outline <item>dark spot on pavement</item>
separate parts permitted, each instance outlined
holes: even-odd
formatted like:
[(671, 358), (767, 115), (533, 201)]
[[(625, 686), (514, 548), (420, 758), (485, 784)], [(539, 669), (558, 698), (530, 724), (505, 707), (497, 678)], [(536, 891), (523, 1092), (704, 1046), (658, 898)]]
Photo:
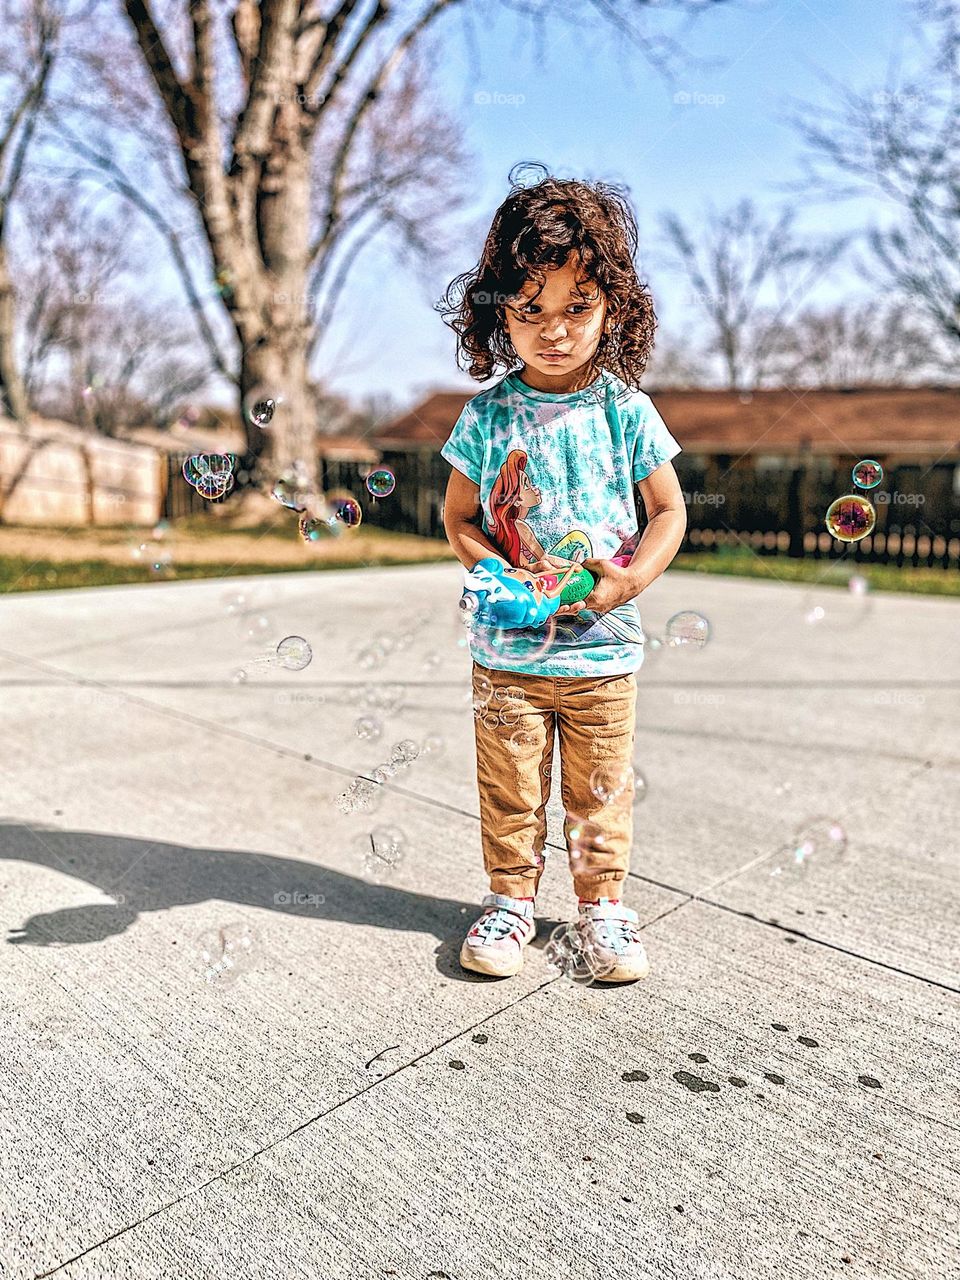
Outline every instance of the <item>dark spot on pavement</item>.
[(841, 1256), (841, 1261), (846, 1264), (849, 1264), (853, 1262), (853, 1257), (846, 1255)]
[(629, 1203), (633, 1203), (632, 1199), (630, 1197), (626, 1196), (621, 1196), (621, 1198), (624, 1202)]
[(634, 1124), (639, 1124), (644, 1122), (644, 1117), (637, 1113), (630, 1112), (625, 1114), (628, 1121)]
[(883, 1087), (881, 1084), (876, 1078), (865, 1075), (859, 1075), (857, 1080), (866, 1087), (879, 1089)]
[(786, 1025), (774, 1023), (775, 1024), (770, 1024), (772, 1028), (779, 1031), (786, 1031), (789, 1029)]
[(625, 1082), (645, 1082), (649, 1080), (649, 1075), (645, 1072), (641, 1070), (635, 1070), (622, 1073), (621, 1080)]
[(588, 1155), (585, 1155), (581, 1158), (586, 1162), (592, 1162), (592, 1157)]
[(684, 1212), (683, 1206), (681, 1205), (675, 1205), (674, 1207), (677, 1212), (682, 1213)]
[(450, 1060), (448, 1064), (452, 1069), (461, 1070), (465, 1069), (465, 1065), (462, 1061), (458, 1060)]
[(699, 1064), (708, 1063), (708, 1058), (703, 1053), (692, 1053), (688, 1055), (691, 1060)]
[(801, 1044), (807, 1047), (819, 1047), (819, 1042), (812, 1038), (804, 1036), (798, 1036), (797, 1041)]
[(882, 1154), (880, 1153), (873, 1153), (873, 1158), (878, 1160), (882, 1160), (883, 1158)]
[(699, 1092), (703, 1091), (718, 1092), (720, 1087), (717, 1083), (703, 1079), (686, 1071), (673, 1072), (673, 1078), (692, 1092)]
[(796, 937), (788, 936), (784, 939), (787, 944), (793, 944), (797, 943), (798, 939)]
[(763, 1074), (767, 1079), (776, 1084), (781, 1085), (785, 1085), (785, 1078), (779, 1074), (766, 1072)]
[(728, 1082), (733, 1086), (739, 1088), (746, 1087), (747, 1082), (739, 1077), (728, 1077)]
[(472, 1037), (472, 1042), (478, 1044), (486, 1044), (488, 1041), (488, 1036), (482, 1033), (478, 1033)]
[(303, 758), (305, 759), (303, 760), (308, 761), (308, 762), (312, 760), (312, 755), (310, 754), (305, 754)]

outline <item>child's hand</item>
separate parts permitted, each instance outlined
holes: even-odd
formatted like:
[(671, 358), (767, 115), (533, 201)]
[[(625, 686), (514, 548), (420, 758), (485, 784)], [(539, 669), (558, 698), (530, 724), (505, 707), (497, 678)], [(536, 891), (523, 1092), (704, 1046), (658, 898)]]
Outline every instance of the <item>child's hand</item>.
[(597, 578), (596, 586), (583, 601), (558, 606), (555, 616), (574, 615), (586, 610), (602, 614), (630, 601), (638, 594), (640, 589), (635, 576), (631, 571), (608, 560), (587, 558), (581, 564)]
[(551, 573), (568, 568), (573, 563), (569, 560), (548, 554), (544, 554), (544, 556), (526, 566), (527, 570), (532, 574)]

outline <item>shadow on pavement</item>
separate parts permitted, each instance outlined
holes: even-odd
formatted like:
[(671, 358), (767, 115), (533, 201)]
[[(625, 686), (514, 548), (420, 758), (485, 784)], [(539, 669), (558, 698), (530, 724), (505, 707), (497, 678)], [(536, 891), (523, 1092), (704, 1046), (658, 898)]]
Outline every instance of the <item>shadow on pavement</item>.
[(213, 849), (88, 832), (66, 831), (0, 818), (0, 861), (20, 861), (50, 868), (86, 882), (116, 902), (75, 905), (34, 914), (7, 935), (8, 944), (59, 947), (97, 942), (124, 932), (145, 913), (214, 900), (279, 912), (293, 916), (432, 935), (438, 939), (437, 968), (448, 977), (470, 981), (484, 979), (462, 972), (456, 960), (463, 935), (478, 912), (478, 904), (423, 894), (385, 884), (378, 884), (301, 860), (245, 850)]

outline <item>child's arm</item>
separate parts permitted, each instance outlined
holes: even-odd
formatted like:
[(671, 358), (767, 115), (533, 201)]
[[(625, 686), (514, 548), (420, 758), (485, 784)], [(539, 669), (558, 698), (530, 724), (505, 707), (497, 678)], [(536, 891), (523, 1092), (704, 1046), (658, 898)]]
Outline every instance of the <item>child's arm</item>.
[(479, 494), (479, 487), (455, 468), (451, 469), (444, 501), (443, 518), (445, 532), (451, 546), (461, 563), (469, 570), (486, 557), (493, 556), (506, 564), (505, 556), (486, 536), (482, 528), (483, 515)]
[(628, 565), (621, 566), (603, 559), (586, 558), (582, 564), (598, 578), (597, 586), (583, 602), (558, 607), (557, 615), (574, 614), (586, 609), (603, 613), (630, 601), (660, 576), (673, 560), (682, 543), (687, 523), (687, 513), (682, 491), (672, 463), (667, 461), (638, 483), (648, 520), (638, 546)]
[(666, 462), (637, 484), (648, 520), (638, 546), (626, 570), (632, 574), (636, 582), (636, 594), (640, 593), (668, 568), (682, 544), (687, 525), (687, 510), (680, 484), (672, 463)]

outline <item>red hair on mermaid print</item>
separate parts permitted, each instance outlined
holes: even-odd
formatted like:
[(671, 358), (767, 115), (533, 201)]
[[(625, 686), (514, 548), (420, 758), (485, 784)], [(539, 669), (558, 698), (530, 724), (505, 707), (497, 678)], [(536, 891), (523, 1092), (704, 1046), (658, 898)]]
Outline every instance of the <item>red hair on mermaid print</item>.
[(544, 554), (543, 548), (524, 520), (529, 511), (541, 503), (542, 493), (532, 482), (526, 472), (528, 456), (524, 450), (516, 449), (509, 452), (491, 489), (488, 501), (490, 516), (490, 535), (513, 566), (522, 567), (524, 561), (535, 561)]

